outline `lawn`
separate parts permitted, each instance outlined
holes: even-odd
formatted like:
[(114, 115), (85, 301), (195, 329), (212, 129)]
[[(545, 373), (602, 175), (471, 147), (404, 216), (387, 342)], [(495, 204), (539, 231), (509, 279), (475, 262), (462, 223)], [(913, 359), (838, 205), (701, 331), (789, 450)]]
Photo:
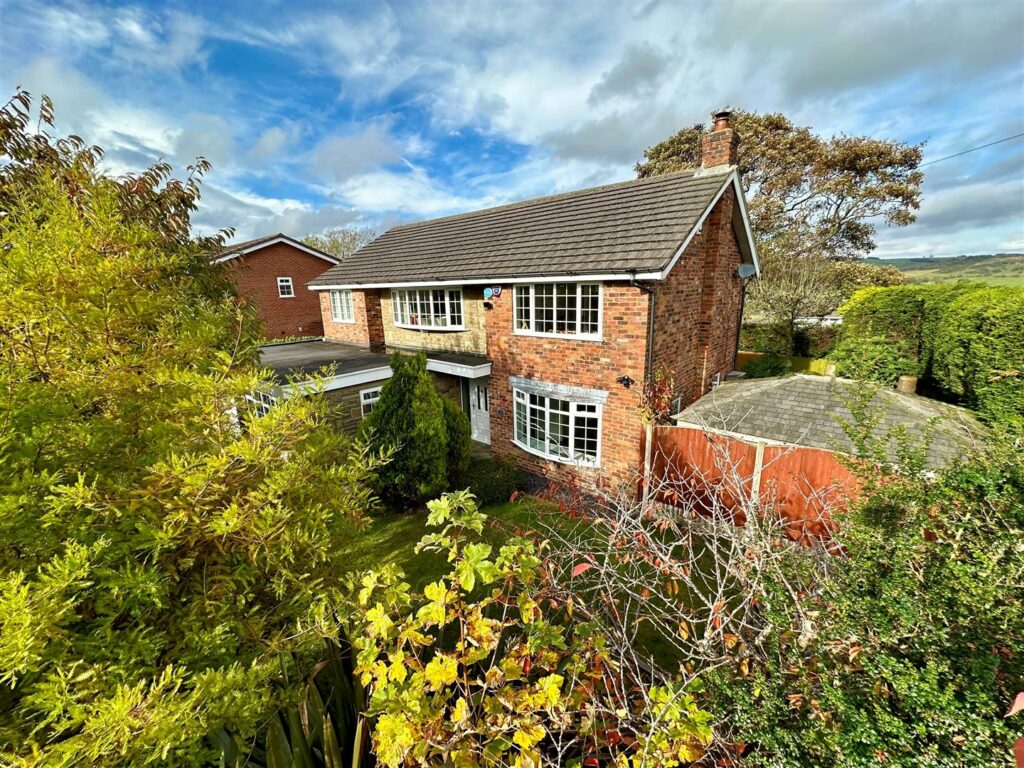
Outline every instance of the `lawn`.
[[(421, 514), (388, 512), (374, 515), (368, 528), (353, 534), (351, 542), (345, 553), (351, 570), (357, 572), (395, 563), (404, 573), (406, 580), (415, 591), (422, 591), (425, 586), (446, 574), (450, 568), (445, 554), (434, 552), (415, 553), (415, 546), (425, 534), (435, 530), (426, 525), (427, 514), (425, 509)], [(528, 535), (530, 531), (542, 531), (556, 528), (568, 536), (577, 526), (590, 526), (586, 522), (563, 515), (555, 504), (525, 495), (517, 501), (484, 507), (481, 511), (489, 517), (483, 538), (496, 548), (517, 532)], [(639, 628), (638, 643), (669, 669), (679, 662), (674, 648), (649, 625), (645, 624)], [(695, 608), (707, 602), (694, 593), (689, 597), (685, 594), (678, 594), (673, 598), (685, 605)], [(711, 562), (709, 553), (696, 558), (698, 563), (706, 562), (710, 568)], [(600, 528), (594, 528), (595, 535), (603, 535)]]
[[(427, 514), (425, 509), (422, 514), (386, 512), (373, 516), (370, 525), (364, 530), (353, 534), (350, 546), (346, 549), (347, 559), (353, 571), (365, 570), (393, 563), (400, 567), (413, 589), (422, 590), (425, 585), (436, 580), (449, 569), (445, 554), (431, 552), (415, 553), (415, 546), (425, 534), (434, 531), (426, 525)], [(556, 505), (531, 497), (523, 497), (519, 501), (485, 507), (481, 510), (489, 519), (484, 538), (493, 545), (498, 546), (517, 530), (536, 530), (542, 517), (553, 521), (558, 513)]]

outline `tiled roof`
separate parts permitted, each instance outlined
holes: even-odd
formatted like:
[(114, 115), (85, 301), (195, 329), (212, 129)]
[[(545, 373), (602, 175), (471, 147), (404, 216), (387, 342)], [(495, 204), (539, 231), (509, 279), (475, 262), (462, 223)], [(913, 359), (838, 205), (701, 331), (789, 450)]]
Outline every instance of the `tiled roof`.
[(329, 254), (282, 233), (276, 233), (270, 235), (230, 244), (224, 246), (220, 252), (216, 253), (213, 257), (218, 262), (226, 261), (256, 249), (265, 244), (269, 245), (276, 242), (282, 241), (301, 250), (335, 264), (340, 260)]
[[(781, 442), (853, 453), (854, 447), (838, 420), (852, 421), (852, 415), (846, 404), (857, 386), (865, 386), (854, 381), (823, 376), (793, 375), (788, 377), (729, 381), (718, 387), (675, 417), (678, 423), (698, 425), (743, 435)], [(985, 429), (964, 409), (919, 396), (902, 394), (890, 389), (878, 389), (872, 401), (872, 407), (880, 410), (882, 418), (875, 430), (875, 436), (891, 435), (892, 428), (903, 425), (913, 438), (920, 438), (930, 429), (932, 436), (927, 456), (928, 466), (942, 466), (961, 454), (984, 435)], [(890, 451), (896, 447), (890, 440)]]
[(419, 281), (471, 280), (593, 274), (618, 274), (654, 272), (666, 267), (726, 183), (734, 177), (730, 174), (689, 171), (577, 191), (480, 211), (394, 227), (313, 281), (310, 286), (371, 285)]

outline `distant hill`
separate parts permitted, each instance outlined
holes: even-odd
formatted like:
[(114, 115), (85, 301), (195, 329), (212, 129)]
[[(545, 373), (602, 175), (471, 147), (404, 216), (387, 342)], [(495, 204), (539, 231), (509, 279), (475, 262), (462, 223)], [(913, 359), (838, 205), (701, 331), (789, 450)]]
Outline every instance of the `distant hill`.
[(968, 280), (986, 283), (992, 285), (1006, 285), (1024, 287), (1024, 254), (987, 254), (939, 258), (918, 258), (870, 259), (875, 263), (893, 265), (909, 275), (912, 282), (953, 282), (959, 280)]

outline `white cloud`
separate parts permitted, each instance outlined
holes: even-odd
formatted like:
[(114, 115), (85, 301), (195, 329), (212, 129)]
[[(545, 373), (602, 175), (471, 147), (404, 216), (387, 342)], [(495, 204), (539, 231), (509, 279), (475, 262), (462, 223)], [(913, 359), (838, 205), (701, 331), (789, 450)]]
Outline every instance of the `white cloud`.
[(356, 174), (383, 165), (394, 163), (400, 160), (400, 155), (394, 141), (383, 126), (372, 123), (359, 132), (346, 135), (332, 135), (320, 141), (309, 153), (308, 170), (316, 177), (332, 184), (342, 182)]
[(350, 179), (340, 186), (339, 192), (355, 209), (377, 212), (395, 212), (408, 215), (424, 217), (465, 210), (471, 207), (481, 207), (481, 198), (465, 198), (443, 189), (420, 168), (406, 173), (380, 171), (364, 174)]

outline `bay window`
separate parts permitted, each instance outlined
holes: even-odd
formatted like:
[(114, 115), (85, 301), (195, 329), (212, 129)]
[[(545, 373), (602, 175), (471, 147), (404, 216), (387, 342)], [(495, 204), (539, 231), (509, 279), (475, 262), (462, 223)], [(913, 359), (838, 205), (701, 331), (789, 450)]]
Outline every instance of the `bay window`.
[(559, 397), (514, 388), (514, 442), (524, 449), (559, 462), (592, 465), (596, 466), (599, 462), (601, 415), (601, 404), (577, 402)]
[(601, 333), (601, 285), (596, 283), (546, 283), (515, 286), (515, 332), (522, 334), (552, 335), (559, 336), (566, 335), (597, 338)]
[(333, 322), (355, 323), (351, 290), (330, 290), (330, 296), (331, 318)]
[(392, 291), (392, 306), (394, 322), (397, 326), (418, 329), (432, 329), (463, 330), (462, 289), (403, 289)]

